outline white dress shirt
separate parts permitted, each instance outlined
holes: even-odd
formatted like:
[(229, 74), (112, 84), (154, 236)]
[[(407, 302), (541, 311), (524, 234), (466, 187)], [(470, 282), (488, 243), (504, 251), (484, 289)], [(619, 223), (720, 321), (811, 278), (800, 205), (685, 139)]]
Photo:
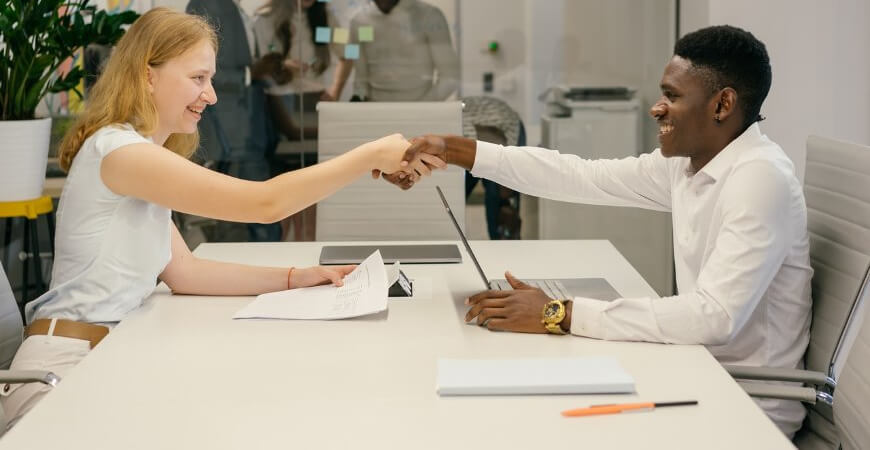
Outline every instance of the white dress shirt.
[[(672, 212), (675, 267), (678, 295), (658, 298), (621, 298), (610, 302), (587, 298), (573, 299), (571, 332), (577, 335), (610, 340), (641, 341), (683, 344), (704, 344), (721, 363), (802, 369), (804, 353), (808, 344), (811, 307), (809, 249), (805, 200), (792, 163), (778, 145), (761, 133), (757, 122), (733, 141), (697, 173), (693, 173), (688, 157), (665, 158), (657, 148), (653, 153), (617, 160), (588, 160), (546, 149), (505, 147), (478, 141), (477, 154), (472, 173), (528, 194), (563, 201), (603, 205), (637, 207)], [(800, 426), (805, 411), (800, 403), (768, 400), (758, 402), (788, 435)]]

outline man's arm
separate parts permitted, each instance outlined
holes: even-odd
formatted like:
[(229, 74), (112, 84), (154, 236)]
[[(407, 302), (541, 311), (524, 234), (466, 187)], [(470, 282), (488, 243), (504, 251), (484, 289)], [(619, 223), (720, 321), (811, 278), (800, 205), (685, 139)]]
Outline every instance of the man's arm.
[(344, 58), (340, 58), (335, 71), (333, 82), (329, 89), (326, 92), (330, 98), (330, 101), (338, 101), (340, 98), (346, 83), (354, 67), (353, 61)]
[(574, 299), (571, 330), (574, 334), (602, 339), (690, 344), (719, 345), (728, 343), (747, 322), (781, 268), (791, 243), (800, 238), (794, 224), (802, 222), (792, 207), (788, 183), (780, 172), (765, 163), (753, 162), (738, 169), (730, 178), (719, 199), (724, 217), (713, 251), (701, 268), (694, 291), (672, 297), (619, 299), (609, 302), (580, 298)]
[[(354, 79), (352, 95), (357, 96), (361, 99), (365, 99), (370, 98), (369, 74), (367, 62), (368, 58), (368, 47), (370, 43), (359, 43), (359, 58), (350, 66), (355, 69), (354, 74)], [(365, 25), (355, 18), (351, 22), (351, 35), (356, 39), (359, 27)], [(340, 66), (339, 70), (345, 70), (350, 74), (350, 68)]]
[[(611, 302), (577, 297), (568, 305), (569, 311), (561, 325), (563, 329), (577, 335), (610, 340), (660, 342), (664, 343), (718, 345), (726, 344), (739, 332), (749, 319), (784, 261), (790, 243), (799, 238), (794, 224), (802, 222), (799, 212), (792, 211), (788, 185), (781, 174), (771, 167), (753, 163), (753, 167), (744, 167), (739, 174), (732, 175), (727, 191), (720, 197), (725, 218), (712, 254), (701, 270), (695, 290), (686, 294), (661, 298), (622, 298)], [(514, 289), (510, 291), (486, 291), (470, 297), (467, 302), (470, 306), (465, 321), (477, 318), (477, 324), (495, 330), (536, 333), (546, 332), (541, 320), (543, 307), (550, 300), (542, 291), (523, 284), (507, 273), (506, 277)], [(800, 295), (800, 287), (795, 287), (795, 295)]]
[[(667, 161), (659, 152), (615, 160), (586, 160), (572, 154), (561, 154), (556, 151), (532, 147), (507, 147), (460, 137), (428, 135), (414, 139), (405, 156), (406, 160), (412, 160), (420, 154), (427, 153), (437, 156), (450, 164), (458, 165), (470, 171), (476, 176), (494, 181), (504, 186), (527, 194), (561, 201), (602, 205), (637, 207), (668, 212), (671, 206), (670, 192), (671, 174)], [(414, 183), (395, 177), (386, 178), (404, 189), (410, 188)]]
[(459, 83), (459, 62), (458, 57), (452, 45), (449, 27), (443, 13), (435, 7), (431, 7), (431, 11), (422, 23), (429, 46), (428, 50), (432, 58), (437, 74), (437, 81), (423, 97), (422, 100), (433, 101), (443, 101), (455, 92)]

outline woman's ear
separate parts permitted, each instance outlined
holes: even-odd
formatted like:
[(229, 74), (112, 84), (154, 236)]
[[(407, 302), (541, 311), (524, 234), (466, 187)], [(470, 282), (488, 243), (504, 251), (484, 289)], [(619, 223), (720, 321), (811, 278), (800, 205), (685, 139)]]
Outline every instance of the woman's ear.
[(150, 65), (146, 65), (146, 77), (149, 91), (152, 95), (154, 92), (154, 87), (155, 83), (156, 73)]

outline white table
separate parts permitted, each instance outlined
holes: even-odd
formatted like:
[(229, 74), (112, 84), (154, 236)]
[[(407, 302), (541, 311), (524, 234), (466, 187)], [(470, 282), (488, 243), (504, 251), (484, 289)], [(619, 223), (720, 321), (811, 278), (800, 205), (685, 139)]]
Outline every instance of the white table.
[[(496, 333), (463, 322), (465, 297), (482, 289), (482, 283), (466, 255), (463, 264), (405, 266), (406, 273), (416, 281), (421, 298), (390, 301), (388, 314), (344, 321), (232, 321), (231, 316), (252, 298), (170, 296), (162, 285), (144, 306), (119, 325), (52, 393), (0, 441), (2, 449), (118, 449), (427, 448), (438, 449), (495, 448), (694, 449), (793, 448), (775, 427), (703, 347), (610, 342), (567, 336)], [(455, 397), (442, 399), (435, 394), (436, 360), (440, 357), (469, 358), (560, 357), (614, 355), (636, 379), (637, 395)], [(488, 241), (472, 243), (490, 278), (509, 268), (520, 277), (604, 276), (625, 296), (652, 295), (653, 291), (607, 241)], [(321, 243), (205, 244), (195, 252), (202, 257), (267, 265), (315, 265)], [(688, 400), (699, 400), (699, 406), (667, 408), (645, 413), (566, 419), (558, 414), (565, 409), (608, 402)]]

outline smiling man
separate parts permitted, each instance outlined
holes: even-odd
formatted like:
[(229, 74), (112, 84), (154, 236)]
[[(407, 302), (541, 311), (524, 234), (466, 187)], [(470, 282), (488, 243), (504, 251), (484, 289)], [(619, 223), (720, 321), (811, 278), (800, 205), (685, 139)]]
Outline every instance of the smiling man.
[[(791, 160), (759, 130), (760, 108), (771, 86), (771, 69), (765, 46), (747, 31), (728, 26), (714, 26), (681, 37), (661, 79), (661, 97), (649, 112), (659, 124), (660, 148), (648, 154), (617, 160), (590, 160), (541, 148), (500, 146), (453, 136), (427, 136), (417, 139), (406, 155), (409, 159), (424, 151), (471, 170), (472, 174), (532, 195), (570, 202), (635, 207), (672, 212), (675, 266), (678, 295), (658, 298), (622, 298), (609, 302), (589, 298), (553, 299), (506, 274), (515, 290), (482, 292), (469, 298), (466, 319), (493, 330), (539, 333), (572, 334), (602, 339), (705, 345), (721, 363), (792, 368), (803, 368), (802, 358), (808, 342), (811, 305), (809, 251), (805, 200)], [(798, 402), (760, 399), (759, 404), (789, 437), (799, 428), (805, 412)], [(412, 179), (390, 179), (404, 189), (412, 186)]]

